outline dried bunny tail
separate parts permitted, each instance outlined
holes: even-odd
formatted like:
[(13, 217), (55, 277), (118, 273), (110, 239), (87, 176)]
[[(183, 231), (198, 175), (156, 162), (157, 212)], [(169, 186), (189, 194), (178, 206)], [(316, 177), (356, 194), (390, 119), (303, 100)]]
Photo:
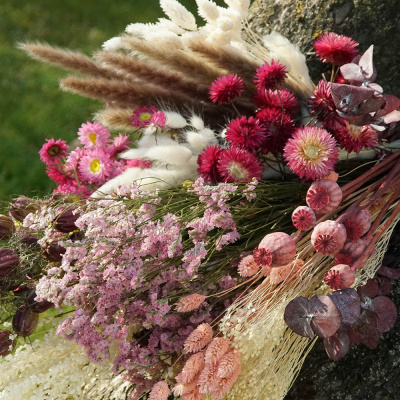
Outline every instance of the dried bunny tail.
[(178, 106), (184, 107), (192, 102), (192, 99), (183, 94), (161, 88), (140, 83), (128, 82), (103, 79), (84, 79), (71, 76), (60, 81), (60, 87), (64, 90), (80, 94), (86, 97), (104, 100), (108, 102), (113, 102), (121, 108), (127, 108), (131, 109), (135, 104), (145, 104), (154, 103), (160, 100), (166, 100), (173, 101)]
[(117, 130), (119, 129), (131, 131), (137, 131), (137, 127), (132, 126), (130, 118), (133, 110), (141, 105), (135, 104), (137, 105), (132, 104), (130, 109), (123, 109), (115, 107), (108, 107), (104, 109), (97, 112), (94, 116), (94, 120), (102, 124), (108, 128)]
[(33, 43), (21, 43), (17, 46), (29, 54), (32, 58), (64, 68), (81, 72), (82, 74), (91, 75), (95, 77), (108, 78), (106, 79), (115, 78), (120, 79), (121, 75), (116, 72), (107, 69), (98, 65), (91, 59), (87, 56), (79, 52), (53, 47), (47, 44)]
[(183, 92), (192, 97), (200, 99), (206, 99), (208, 94), (208, 86), (205, 85), (176, 72), (159, 68), (148, 62), (144, 62), (130, 55), (114, 52), (109, 52), (99, 52), (95, 54), (95, 57), (102, 61), (106, 65), (115, 69), (120, 73), (125, 75), (128, 74), (127, 79), (131, 77), (141, 79), (151, 84), (156, 84), (161, 86), (166, 89)]
[(152, 44), (137, 38), (131, 37), (126, 35), (122, 37), (125, 44), (136, 53), (147, 57), (157, 62), (166, 67), (170, 67), (186, 76), (195, 76), (198, 81), (208, 86), (214, 80), (219, 76), (224, 74), (220, 70), (210, 65), (208, 60), (183, 50), (173, 51), (175, 50), (170, 48), (166, 49)]
[(206, 22), (211, 23), (215, 23), (215, 22), (221, 15), (221, 7), (217, 6), (217, 4), (210, 0), (196, 0), (197, 5), (198, 9), (198, 13)]
[(188, 43), (189, 48), (196, 53), (198, 53), (205, 57), (213, 64), (219, 68), (229, 72), (237, 74), (242, 77), (250, 88), (254, 88), (253, 79), (254, 75), (259, 65), (256, 61), (250, 59), (233, 47), (228, 45), (224, 46), (217, 46), (204, 40), (200, 40), (193, 40)]
[(197, 30), (196, 20), (192, 13), (188, 11), (185, 7), (176, 0), (160, 0), (160, 5), (164, 12), (170, 19), (173, 22), (177, 25), (185, 29), (190, 30)]

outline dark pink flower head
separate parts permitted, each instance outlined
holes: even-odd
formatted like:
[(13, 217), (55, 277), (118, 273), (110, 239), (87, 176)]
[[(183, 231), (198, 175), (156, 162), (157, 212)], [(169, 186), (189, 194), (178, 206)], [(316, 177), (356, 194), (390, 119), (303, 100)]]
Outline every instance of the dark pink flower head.
[(336, 107), (333, 100), (331, 92), (331, 83), (324, 80), (320, 80), (317, 86), (312, 95), (309, 99), (309, 105), (311, 110), (311, 114), (318, 117), (318, 119), (323, 120), (332, 113), (336, 113)]
[(161, 111), (157, 111), (151, 116), (150, 123), (157, 127), (162, 127), (166, 125), (166, 117), (165, 113)]
[(281, 86), (284, 82), (287, 76), (287, 71), (286, 66), (277, 61), (272, 60), (270, 64), (266, 62), (256, 70), (255, 79), (254, 81), (257, 86), (257, 90), (271, 89), (275, 89)]
[(150, 107), (141, 107), (135, 110), (130, 118), (131, 122), (132, 125), (136, 127), (144, 127), (149, 126), (152, 115), (158, 111), (156, 107), (152, 106), (148, 106)]
[(331, 32), (323, 34), (317, 38), (313, 45), (316, 54), (320, 59), (321, 61), (333, 64), (339, 66), (349, 63), (357, 56), (359, 51), (357, 50), (358, 43), (348, 37)]
[(349, 152), (353, 151), (359, 153), (362, 148), (374, 148), (378, 143), (378, 136), (376, 131), (368, 126), (360, 127), (352, 125), (346, 123), (346, 127), (337, 132), (337, 136), (339, 141), (340, 146)]
[(266, 138), (262, 146), (262, 150), (264, 153), (271, 152), (275, 153), (282, 152), (287, 141), (293, 134), (295, 129), (293, 120), (285, 113), (282, 114), (281, 110), (277, 108), (265, 108), (257, 112), (256, 116), (261, 122), (266, 134)]
[(256, 156), (246, 150), (235, 147), (233, 147), (223, 151), (220, 156), (217, 167), (223, 181), (231, 183), (238, 182), (251, 181), (252, 177), (261, 178), (263, 168), (261, 163)]
[(109, 141), (110, 132), (102, 125), (96, 122), (92, 123), (88, 122), (82, 124), (78, 132), (78, 138), (81, 143), (86, 147), (101, 147), (106, 145)]
[(259, 108), (277, 108), (282, 111), (282, 107), (287, 114), (293, 115), (297, 112), (299, 104), (293, 93), (290, 90), (286, 89), (273, 90), (269, 89), (262, 89), (258, 90), (254, 98), (254, 101)]
[(243, 88), (244, 84), (242, 78), (233, 73), (229, 75), (218, 77), (210, 86), (209, 93), (210, 98), (213, 103), (221, 104), (225, 104), (232, 101), (241, 95)]
[(133, 142), (129, 141), (129, 135), (122, 135), (121, 133), (113, 139), (112, 145), (108, 149), (109, 152), (111, 157), (115, 157), (118, 154), (125, 150), (129, 149)]
[(321, 179), (329, 174), (333, 170), (338, 158), (338, 150), (336, 146), (336, 142), (332, 136), (324, 129), (313, 126), (299, 127), (291, 139), (289, 139), (285, 147), (284, 155), (290, 169), (301, 178), (316, 180)]
[(61, 162), (67, 154), (68, 146), (66, 142), (60, 139), (56, 140), (52, 139), (46, 139), (46, 143), (42, 147), (39, 153), (41, 161), (49, 165)]
[(233, 120), (228, 124), (226, 134), (226, 139), (231, 145), (236, 146), (250, 150), (255, 150), (260, 147), (263, 143), (266, 137), (266, 135), (263, 129), (258, 120), (253, 117), (242, 116), (242, 117)]
[(65, 184), (69, 179), (63, 172), (63, 170), (62, 166), (57, 165), (53, 164), (48, 164), (46, 169), (46, 173), (49, 177), (51, 179), (59, 185)]
[(210, 181), (214, 183), (221, 181), (220, 175), (218, 171), (218, 163), (222, 150), (219, 145), (210, 145), (205, 147), (202, 152), (199, 156), (197, 162), (199, 166), (198, 170), (197, 170), (201, 177), (205, 179), (206, 181)]

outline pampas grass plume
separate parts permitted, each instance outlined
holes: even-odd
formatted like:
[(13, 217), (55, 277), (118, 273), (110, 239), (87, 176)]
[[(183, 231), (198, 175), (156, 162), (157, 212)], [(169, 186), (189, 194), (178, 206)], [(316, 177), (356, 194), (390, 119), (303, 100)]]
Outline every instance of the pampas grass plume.
[(184, 343), (184, 349), (188, 352), (193, 352), (191, 353), (197, 352), (203, 349), (207, 345), (211, 342), (213, 334), (212, 327), (207, 323), (202, 323), (191, 333)]
[(208, 346), (205, 355), (205, 363), (208, 364), (217, 364), (220, 359), (227, 353), (232, 343), (231, 342), (228, 338), (222, 337), (218, 337), (213, 339), (211, 343)]
[(206, 298), (206, 296), (199, 294), (195, 293), (184, 297), (180, 299), (176, 306), (177, 311), (180, 312), (187, 312), (192, 311), (200, 307), (200, 306)]
[(160, 381), (155, 384), (150, 392), (148, 400), (167, 400), (170, 393), (170, 391), (168, 385), (166, 381)]

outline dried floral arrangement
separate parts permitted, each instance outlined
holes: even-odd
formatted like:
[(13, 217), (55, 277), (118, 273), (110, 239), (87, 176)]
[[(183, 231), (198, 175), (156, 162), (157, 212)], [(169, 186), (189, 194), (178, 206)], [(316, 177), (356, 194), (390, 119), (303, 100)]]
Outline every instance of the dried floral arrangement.
[[(9, 215), (0, 215), (0, 286), (2, 307), (0, 398), (9, 399), (17, 392), (25, 399), (91, 398), (91, 390), (115, 374), (131, 399), (283, 399), (317, 337), (322, 337), (328, 356), (336, 361), (344, 357), (353, 342), (376, 348), (380, 335), (393, 327), (398, 313), (390, 298), (391, 280), (400, 278), (400, 271), (381, 264), (390, 235), (400, 216), (400, 154), (394, 127), (400, 116), (400, 100), (375, 83), (372, 46), (360, 55), (355, 40), (333, 33), (323, 33), (314, 43), (315, 55), (333, 67), (331, 77), (312, 84), (303, 53), (276, 32), (259, 39), (245, 24), (249, 1), (225, 0), (226, 9), (208, 0), (195, 0), (205, 25), (197, 26), (195, 17), (176, 0), (159, 1), (168, 19), (161, 19), (155, 24), (130, 24), (122, 36), (111, 39), (92, 57), (42, 44), (20, 44), (32, 57), (80, 73), (61, 80), (62, 89), (105, 101), (105, 107), (77, 131), (79, 144), (71, 148), (61, 139), (48, 139), (39, 152), (48, 176), (59, 185), (49, 199), (17, 198), (9, 204)], [(43, 324), (49, 325), (49, 334), (32, 346), (21, 343)], [(52, 318), (49, 309), (59, 310)]]

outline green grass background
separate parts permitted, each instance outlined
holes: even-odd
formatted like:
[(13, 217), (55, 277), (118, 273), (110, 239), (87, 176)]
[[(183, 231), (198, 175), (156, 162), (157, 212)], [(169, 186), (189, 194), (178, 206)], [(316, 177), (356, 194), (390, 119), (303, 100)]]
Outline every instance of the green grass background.
[[(0, 200), (6, 200), (19, 195), (44, 195), (56, 187), (45, 174), (45, 168), (39, 158), (38, 152), (47, 137), (61, 138), (70, 142), (74, 139), (81, 124), (91, 119), (92, 114), (101, 107), (102, 103), (61, 91), (58, 87), (58, 82), (67, 72), (30, 59), (25, 53), (15, 47), (17, 43), (22, 41), (39, 41), (62, 47), (66, 47), (89, 54), (100, 48), (103, 42), (121, 33), (130, 22), (154, 22), (164, 15), (157, 0), (62, 0), (2, 0), (0, 7)], [(193, 12), (197, 9), (194, 0), (179, 0)], [(222, 5), (224, 1), (218, 0), (218, 4)]]

